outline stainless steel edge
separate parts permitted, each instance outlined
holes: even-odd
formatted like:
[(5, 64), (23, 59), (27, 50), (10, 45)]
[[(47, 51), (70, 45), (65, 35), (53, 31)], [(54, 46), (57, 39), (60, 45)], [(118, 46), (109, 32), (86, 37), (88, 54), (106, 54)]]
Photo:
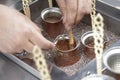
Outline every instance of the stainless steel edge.
[(14, 62), (18, 65), (22, 67), (24, 69), (31, 73), (33, 75), (40, 79), (41, 79), (41, 77), (38, 71), (27, 64), (22, 61), (16, 57), (10, 54), (6, 54), (0, 53), (4, 55), (8, 58)]

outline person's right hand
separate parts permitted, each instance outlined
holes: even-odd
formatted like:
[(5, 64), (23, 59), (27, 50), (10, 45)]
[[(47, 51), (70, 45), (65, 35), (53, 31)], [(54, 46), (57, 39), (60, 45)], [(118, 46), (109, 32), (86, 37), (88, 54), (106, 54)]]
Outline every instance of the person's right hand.
[(44, 49), (48, 49), (54, 47), (54, 44), (49, 41), (43, 37), (39, 28), (30, 20), (25, 16), (17, 11), (13, 9), (11, 9), (5, 6), (1, 5), (0, 6), (0, 51), (4, 53), (19, 53), (23, 51), (23, 50), (27, 50), (26, 51), (31, 53), (34, 46), (34, 45), (38, 45), (40, 47)]
[(91, 2), (92, 4), (91, 0), (56, 0), (63, 14), (63, 22), (65, 26), (66, 29), (69, 30), (75, 25), (80, 22), (80, 21), (83, 17), (84, 15), (91, 12)]

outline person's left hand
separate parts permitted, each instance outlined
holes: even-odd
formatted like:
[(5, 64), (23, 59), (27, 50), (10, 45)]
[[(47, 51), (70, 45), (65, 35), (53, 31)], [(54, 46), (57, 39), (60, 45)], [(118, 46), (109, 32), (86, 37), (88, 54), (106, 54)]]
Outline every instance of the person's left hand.
[(11, 53), (11, 54), (15, 53), (19, 53), (23, 51), (24, 50), (25, 50), (30, 53), (32, 53), (33, 47), (36, 45), (38, 45), (40, 48), (45, 49), (53, 48), (54, 46), (54, 44), (46, 39), (45, 39), (41, 33), (40, 29), (28, 18), (22, 14), (15, 10), (5, 6), (1, 5), (0, 6), (0, 51), (4, 53)]

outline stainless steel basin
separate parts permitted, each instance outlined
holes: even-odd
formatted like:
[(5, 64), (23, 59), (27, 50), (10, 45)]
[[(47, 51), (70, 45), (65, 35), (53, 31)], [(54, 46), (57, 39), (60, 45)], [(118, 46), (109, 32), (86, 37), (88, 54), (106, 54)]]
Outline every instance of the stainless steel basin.
[[(105, 27), (105, 32), (107, 33), (108, 37), (111, 42), (110, 42), (108, 47), (107, 48), (107, 49), (113, 44), (117, 41), (118, 41), (120, 33), (120, 26), (119, 28), (120, 22), (120, 15), (119, 17), (120, 12), (119, 9), (116, 8), (109, 5), (105, 3), (101, 2), (101, 0), (100, 0), (96, 2), (97, 6), (97, 8), (96, 6), (98, 12), (99, 12), (103, 15), (104, 19)], [(95, 59), (91, 60), (86, 58), (86, 57), (82, 56), (84, 57), (80, 60), (84, 62), (80, 64), (78, 64), (77, 69), (75, 66), (71, 68), (66, 67), (70, 70), (73, 70), (74, 74), (70, 75), (68, 75), (72, 73), (67, 74), (67, 72), (66, 74), (67, 70), (66, 69), (61, 70), (62, 69), (58, 67), (53, 63), (52, 63), (53, 67), (52, 72), (51, 70), (51, 75), (53, 80), (79, 80), (84, 77), (88, 75), (96, 73), (96, 61)], [(32, 15), (32, 19), (40, 28), (41, 26), (41, 19), (40, 14), (43, 9), (48, 7), (48, 3), (47, 0), (35, 0), (35, 2), (30, 5)], [(91, 23), (89, 14), (88, 16), (87, 14), (82, 20), (80, 24), (77, 25), (73, 31), (74, 35), (79, 39), (80, 39), (81, 35), (85, 32), (89, 30), (91, 30), (91, 25), (90, 27)], [(117, 79), (118, 80), (119, 80), (120, 75), (113, 73), (106, 69), (103, 72), (103, 74), (109, 75)], [(18, 2), (14, 4), (14, 8), (21, 12), (23, 12), (22, 10), (22, 6), (21, 1), (18, 1)], [(53, 57), (51, 55), (52, 51), (49, 55), (47, 53), (49, 52), (44, 51), (46, 54), (46, 59), (48, 59), (48, 60)], [(52, 41), (44, 31), (43, 34), (43, 35), (48, 39)], [(80, 50), (80, 54), (84, 54), (83, 55), (85, 54), (83, 53), (81, 47)], [(83, 65), (81, 67), (81, 64), (85, 64)], [(27, 65), (28, 64), (29, 66), (29, 63), (25, 64)], [(14, 59), (12, 60), (16, 62)], [(53, 5), (57, 6), (56, 4)], [(52, 60), (50, 61), (52, 62)], [(112, 34), (109, 34), (110, 33)], [(22, 66), (22, 63), (21, 64)], [(65, 71), (66, 70), (66, 73)]]

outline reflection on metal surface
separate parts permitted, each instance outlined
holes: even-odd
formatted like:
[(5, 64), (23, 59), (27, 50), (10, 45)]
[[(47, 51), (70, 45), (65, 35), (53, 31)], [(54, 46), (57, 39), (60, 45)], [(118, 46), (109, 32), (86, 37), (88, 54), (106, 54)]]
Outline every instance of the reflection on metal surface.
[(120, 0), (97, 0), (99, 1), (106, 4), (115, 8), (120, 9)]
[[(27, 64), (26, 67), (23, 63), (22, 61), (22, 65), (20, 61), (16, 59), (16, 60), (14, 61), (10, 59), (10, 56), (13, 60), (14, 59), (16, 58), (12, 57), (11, 56), (11, 55), (6, 54), (7, 56), (8, 57), (4, 56), (1, 52), (0, 55), (0, 80), (38, 80), (40, 79), (35, 76), (34, 75), (34, 70), (33, 73), (28, 71), (33, 70), (29, 67), (28, 66)], [(23, 64), (26, 68), (31, 69), (27, 71), (27, 69), (25, 70), (26, 69), (20, 66), (21, 64), (23, 67)]]
[[(94, 48), (94, 38), (93, 40), (94, 33), (92, 31), (88, 31), (84, 33), (83, 34), (81, 37), (81, 41), (83, 45), (83, 50), (85, 54), (89, 59), (93, 59), (95, 57)], [(109, 38), (106, 34), (105, 32), (105, 35), (103, 39), (103, 49), (107, 49), (106, 48), (109, 44)]]
[(83, 80), (115, 80), (115, 79), (111, 77), (106, 75), (101, 75), (93, 74), (88, 76), (87, 76), (82, 79)]
[(56, 64), (56, 65), (60, 67), (61, 66), (62, 67), (69, 66), (75, 64), (78, 60), (79, 62), (80, 57), (79, 50), (80, 45), (80, 41), (75, 38), (73, 47), (71, 48), (69, 44), (69, 39), (70, 39), (68, 35), (66, 34), (62, 34), (64, 35), (59, 35), (55, 40), (56, 50), (56, 54), (54, 60)]
[(120, 6), (116, 6), (117, 9), (120, 9)]
[(0, 0), (0, 3), (5, 5), (10, 6), (14, 5), (16, 2), (21, 1), (19, 0)]
[(103, 74), (108, 75), (116, 79), (117, 80), (119, 80), (120, 78), (120, 74), (116, 74), (112, 72), (107, 69), (105, 69), (104, 71), (103, 69)]
[(120, 74), (120, 46), (116, 46), (118, 47), (113, 47), (109, 49), (106, 51), (104, 56), (103, 57), (104, 63), (107, 68), (111, 71), (115, 73), (116, 73)]
[(62, 14), (59, 8), (55, 7), (51, 7), (53, 8), (47, 8), (43, 9), (41, 13), (42, 23), (43, 28), (46, 32), (46, 34), (47, 32), (49, 36), (53, 39), (55, 39), (58, 35), (63, 34), (65, 29), (64, 30), (64, 26), (62, 22)]

